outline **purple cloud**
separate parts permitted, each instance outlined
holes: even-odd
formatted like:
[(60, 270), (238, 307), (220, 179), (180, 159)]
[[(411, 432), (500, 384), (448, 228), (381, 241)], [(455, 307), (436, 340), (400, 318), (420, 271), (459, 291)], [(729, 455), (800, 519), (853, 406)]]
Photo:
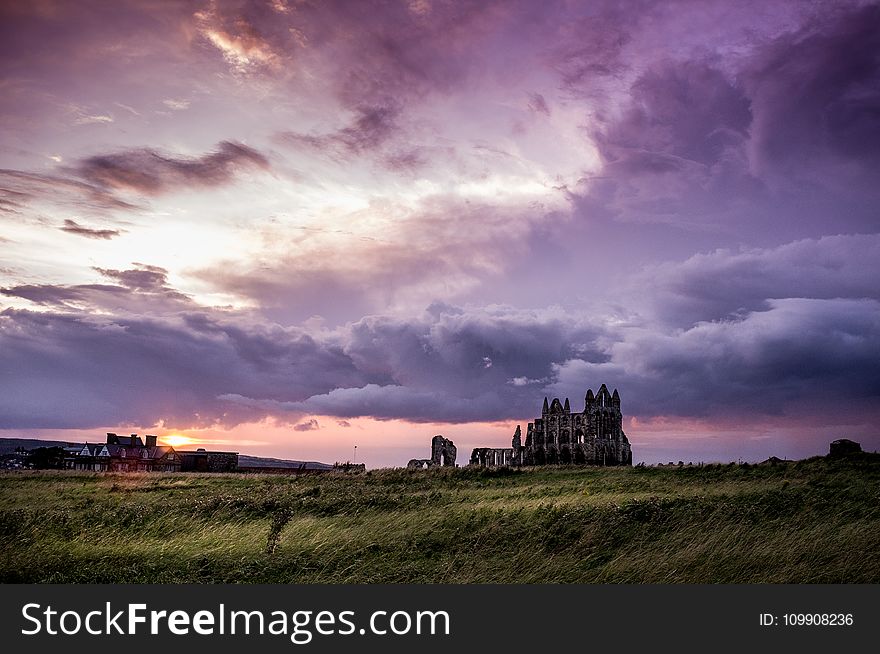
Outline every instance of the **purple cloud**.
[(880, 390), (880, 364), (873, 353), (880, 344), (880, 301), (864, 299), (789, 299), (768, 301), (769, 308), (726, 321), (699, 323), (686, 330), (671, 332), (637, 328), (610, 347), (608, 362), (597, 364), (574, 359), (559, 366), (548, 390), (554, 394), (574, 394), (597, 377), (624, 389), (628, 410), (639, 416), (698, 417), (739, 421), (764, 417), (784, 417), (794, 423), (820, 420), (825, 425), (863, 420), (866, 415), (875, 414)]
[(543, 95), (539, 93), (530, 93), (528, 107), (534, 112), (543, 114), (546, 116), (550, 116), (550, 110)]
[(95, 229), (84, 226), (71, 219), (65, 219), (64, 224), (60, 229), (64, 232), (88, 238), (97, 239), (109, 240), (122, 234), (120, 230), (102, 229)]
[(301, 422), (293, 426), (293, 430), (298, 431), (312, 431), (320, 429), (320, 425), (316, 419), (310, 419), (310, 420)]
[(194, 305), (189, 297), (167, 285), (167, 271), (163, 268), (136, 263), (134, 268), (124, 271), (109, 269), (94, 268), (101, 276), (117, 283), (113, 284), (88, 284), (74, 285), (42, 284), (20, 285), (0, 289), (0, 294), (28, 300), (38, 305), (67, 310), (83, 310), (98, 309), (115, 313), (139, 314), (145, 312), (157, 314), (172, 313), (193, 309)]
[[(803, 274), (800, 288), (793, 278), (767, 287), (830, 297), (765, 299), (762, 306), (722, 320), (696, 322), (681, 330), (645, 318), (618, 325), (558, 310), (526, 311), (503, 307), (479, 309), (436, 304), (419, 316), (370, 316), (332, 331), (316, 333), (253, 322), (247, 315), (189, 309), (155, 318), (93, 315), (70, 307), (65, 313), (6, 310), (0, 316), (0, 362), (5, 370), (17, 370), (17, 384), (0, 405), (0, 423), (7, 427), (90, 426), (124, 421), (151, 424), (163, 420), (185, 425), (228, 424), (272, 416), (295, 423), (310, 414), (449, 422), (514, 419), (534, 414), (537, 399), (546, 393), (574, 397), (602, 381), (622, 388), (630, 414), (731, 417), (746, 411), (753, 416), (814, 416), (827, 393), (846, 394), (848, 410), (869, 411), (880, 391), (880, 370), (875, 354), (880, 343), (880, 302), (864, 296), (857, 267), (819, 285), (818, 275)], [(163, 272), (145, 267), (131, 271), (102, 271), (121, 284), (113, 293), (148, 293), (166, 290)], [(841, 247), (842, 238), (812, 244), (794, 243), (788, 256), (810, 258), (818, 271), (828, 261), (816, 253)], [(49, 388), (64, 399), (49, 413), (34, 410), (37, 388)], [(35, 296), (33, 289), (11, 289), (19, 297), (71, 305), (70, 297)], [(70, 287), (67, 294), (110, 291)], [(680, 283), (673, 292), (686, 295), (691, 287)], [(730, 254), (730, 265), (750, 265)], [(786, 273), (769, 266), (762, 276)], [(761, 295), (761, 286), (748, 289), (753, 297)], [(752, 260), (761, 260), (761, 253), (748, 253)]]
[[(231, 392), (277, 400), (306, 397), (329, 390), (339, 384), (350, 385), (365, 381), (336, 345), (318, 343), (301, 332), (258, 326), (194, 312), (161, 318), (92, 316), (85, 312), (35, 312), (7, 309), (0, 313), (1, 369), (15, 375), (15, 384), (4, 384), (4, 396), (0, 403), (0, 424), (5, 428), (64, 428), (87, 427), (129, 422), (151, 426), (161, 420), (181, 426), (232, 425), (267, 414), (218, 399)], [(43, 401), (48, 395), (54, 400), (50, 411)]]
[(701, 321), (726, 320), (750, 311), (759, 311), (768, 308), (770, 299), (803, 298), (827, 299), (844, 298), (880, 300), (876, 281), (880, 275), (880, 234), (827, 236), (817, 239), (803, 239), (774, 248), (744, 248), (738, 251), (722, 249), (709, 253), (695, 255), (682, 262), (670, 262), (650, 267), (632, 281), (641, 306), (649, 307), (654, 316), (674, 325), (688, 326)]
[(149, 148), (130, 150), (104, 155), (98, 155), (82, 160), (74, 170), (76, 174), (96, 186), (114, 190), (125, 190), (148, 195), (155, 195), (180, 186), (216, 186), (230, 181), (237, 171), (250, 168), (268, 170), (269, 163), (266, 157), (254, 149), (239, 143), (222, 141), (215, 151), (196, 158), (184, 158), (161, 154)]
[(692, 233), (705, 228), (729, 232), (747, 240), (751, 234), (785, 239), (826, 233), (832, 215), (837, 222), (833, 232), (874, 230), (877, 221), (868, 207), (876, 200), (876, 140), (880, 94), (880, 60), (877, 56), (880, 8), (843, 4), (774, 34), (764, 42), (752, 42), (734, 59), (705, 49), (683, 52), (678, 48), (663, 60), (646, 62), (626, 89), (622, 110), (596, 122), (591, 134), (603, 159), (601, 176), (584, 178), (582, 187), (576, 190), (578, 211), (587, 221), (605, 218), (620, 223), (663, 223)]
[(282, 140), (295, 145), (302, 145), (321, 151), (328, 151), (335, 156), (350, 154), (359, 154), (372, 151), (380, 147), (390, 138), (397, 128), (396, 122), (401, 110), (397, 106), (360, 106), (355, 109), (355, 117), (349, 125), (332, 133), (319, 135), (309, 135), (296, 132), (284, 132), (279, 136)]
[(137, 206), (129, 202), (119, 199), (106, 189), (96, 185), (67, 177), (9, 169), (0, 169), (0, 195), (6, 207), (7, 212), (11, 211), (17, 213), (19, 209), (35, 201), (48, 201), (68, 209), (72, 207), (85, 209), (98, 212), (105, 212), (109, 210), (136, 210)]
[(749, 62), (744, 73), (744, 85), (749, 93), (755, 117), (751, 128), (753, 165), (760, 171), (787, 177), (792, 175), (816, 183), (833, 183), (844, 180), (827, 179), (827, 175), (840, 175), (836, 168), (846, 162), (846, 187), (850, 189), (854, 173), (862, 184), (873, 179), (880, 155), (880, 137), (877, 130), (880, 100), (880, 6), (870, 3), (853, 7), (845, 5), (830, 7), (796, 30), (781, 36)]

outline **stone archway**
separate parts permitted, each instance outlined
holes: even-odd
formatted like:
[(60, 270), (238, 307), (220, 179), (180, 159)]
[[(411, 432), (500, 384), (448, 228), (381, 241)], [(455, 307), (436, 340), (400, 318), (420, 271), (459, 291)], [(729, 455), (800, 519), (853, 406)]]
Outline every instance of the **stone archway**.
[(442, 466), (454, 467), (457, 455), (457, 449), (452, 440), (447, 439), (440, 435), (436, 435), (432, 440), (432, 459), (433, 465)]

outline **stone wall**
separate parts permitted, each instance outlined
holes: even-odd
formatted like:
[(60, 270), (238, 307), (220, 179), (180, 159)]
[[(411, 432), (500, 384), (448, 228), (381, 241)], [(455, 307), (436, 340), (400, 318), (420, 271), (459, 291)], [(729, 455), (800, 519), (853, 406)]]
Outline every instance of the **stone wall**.
[(233, 472), (238, 470), (238, 453), (232, 452), (208, 451), (199, 450), (195, 451), (178, 452), (181, 460), (181, 471), (208, 472)]
[(485, 467), (510, 466), (514, 464), (514, 448), (475, 448), (472, 452), (470, 461), (470, 465), (477, 465)]

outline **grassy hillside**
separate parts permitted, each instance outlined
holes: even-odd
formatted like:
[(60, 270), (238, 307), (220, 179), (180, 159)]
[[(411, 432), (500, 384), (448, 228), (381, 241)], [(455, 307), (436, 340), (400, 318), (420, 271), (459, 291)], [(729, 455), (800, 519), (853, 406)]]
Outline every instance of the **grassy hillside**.
[(0, 475), (0, 580), (7, 582), (626, 582), (810, 582), (880, 582), (880, 456), (865, 454), (841, 460), (816, 459), (775, 466), (737, 465), (675, 468), (496, 470), (383, 470), (360, 475), (303, 476), (175, 474), (12, 473)]

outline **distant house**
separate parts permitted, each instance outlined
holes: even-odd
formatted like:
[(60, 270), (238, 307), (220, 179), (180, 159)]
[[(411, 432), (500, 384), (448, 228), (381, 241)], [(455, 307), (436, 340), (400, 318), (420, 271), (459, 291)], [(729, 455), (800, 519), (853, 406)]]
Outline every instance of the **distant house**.
[(106, 472), (178, 472), (181, 468), (181, 460), (172, 446), (158, 446), (156, 435), (145, 435), (145, 443), (136, 433), (129, 436), (119, 436), (114, 433), (107, 433), (107, 441), (103, 444), (88, 444), (66, 448), (65, 465), (66, 469)]

